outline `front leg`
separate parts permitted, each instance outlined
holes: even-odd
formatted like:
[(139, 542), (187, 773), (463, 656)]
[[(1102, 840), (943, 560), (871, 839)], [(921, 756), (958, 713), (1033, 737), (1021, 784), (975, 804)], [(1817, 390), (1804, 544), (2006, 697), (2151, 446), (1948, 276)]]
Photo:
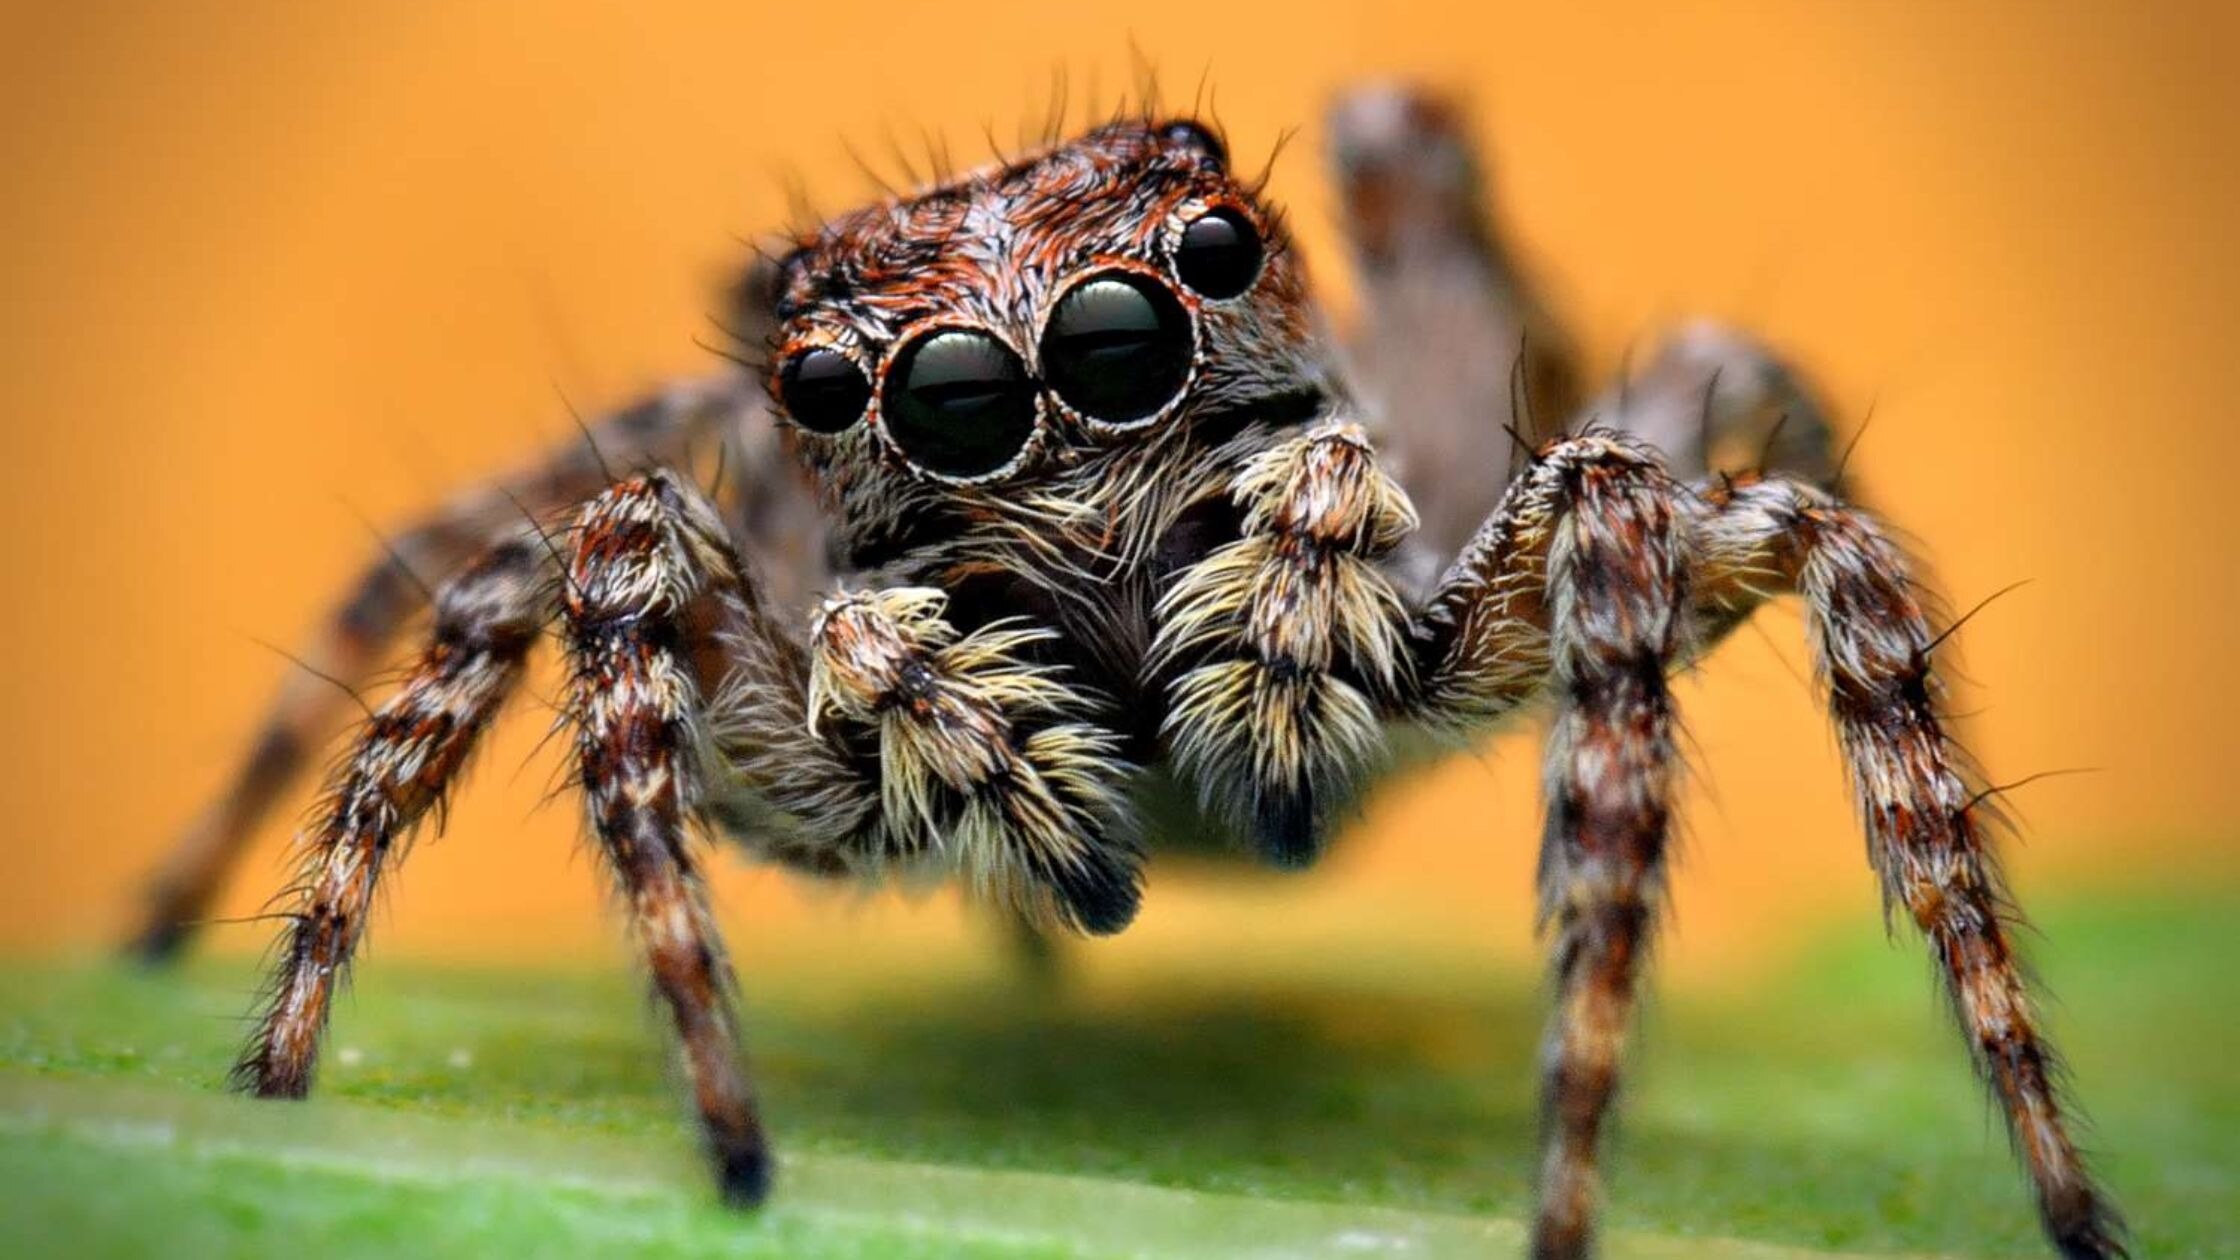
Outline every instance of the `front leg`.
[(1303, 865), (1317, 855), (1330, 814), (1344, 803), (1382, 747), (1381, 715), (1410, 685), (1403, 602), (1379, 564), (1416, 526), (1405, 492), (1381, 469), (1362, 429), (1333, 417), (1261, 453), (1243, 468), (1231, 489), (1242, 535), (1184, 571), (1160, 600), (1151, 668), (1166, 676), (1169, 707), (1163, 734), (1180, 769), (1196, 786), (1207, 810), (1253, 838), (1266, 856), (1283, 865)]
[(704, 698), (705, 667), (720, 628), (752, 629), (755, 594), (740, 575), (711, 507), (683, 482), (659, 473), (618, 483), (585, 508), (572, 530), (563, 606), (571, 683), (568, 704), (586, 810), (658, 995), (674, 1023), (685, 1077), (721, 1195), (734, 1206), (755, 1206), (768, 1191), (770, 1160), (761, 1121), (740, 1057), (730, 971), (700, 876), (691, 827), (708, 791), (709, 714)]
[(1061, 916), (1094, 931), (1123, 924), (1137, 902), (1133, 850), (1114, 842), (1106, 801), (1116, 798), (1119, 769), (1110, 737), (1066, 717), (1076, 708), (1072, 692), (1015, 654), (1040, 633), (996, 626), (962, 636), (940, 619), (939, 593), (901, 590), (828, 600), (806, 647), (766, 608), (759, 586), (734, 553), (712, 506), (684, 480), (658, 472), (617, 484), (586, 508), (572, 530), (562, 600), (572, 680), (568, 704), (588, 814), (662, 1001), (675, 1024), (685, 1072), (722, 1193), (730, 1203), (751, 1206), (766, 1194), (771, 1164), (753, 1093), (740, 1063), (729, 968), (702, 886), (690, 828), (700, 819), (722, 826), (771, 858), (817, 872), (875, 871), (882, 865), (941, 855), (1021, 901), (1053, 893)]

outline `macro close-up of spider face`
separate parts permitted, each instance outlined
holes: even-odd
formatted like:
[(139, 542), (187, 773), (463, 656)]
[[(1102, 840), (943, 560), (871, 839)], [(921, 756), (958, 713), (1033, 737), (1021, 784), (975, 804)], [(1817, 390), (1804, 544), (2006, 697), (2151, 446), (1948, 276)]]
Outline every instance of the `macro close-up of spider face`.
[[(308, 827), (271, 984), (234, 1081), (266, 1098), (308, 1093), (334, 993), (362, 940), (376, 891), (549, 636), (564, 657), (572, 779), (683, 1053), (685, 1082), (723, 1198), (750, 1207), (772, 1193), (770, 1149), (747, 1073), (697, 835), (817, 878), (950, 880), (1030, 934), (1116, 934), (1138, 915), (1146, 855), (1205, 834), (1281, 868), (1311, 864), (1410, 730), (1460, 744), (1523, 712), (1548, 713), (1539, 909), (1555, 953), (1533, 1254), (1583, 1256), (1592, 1244), (1599, 1162), (1672, 832), (1677, 720), (1669, 681), (1777, 596), (1796, 596), (1889, 912), (1919, 928), (2063, 1255), (2122, 1255), (2116, 1213), (2085, 1167), (2016, 956), (1988, 840), (1993, 798), (1950, 737), (1934, 663), (1948, 630), (1891, 534), (1848, 499), (1828, 419), (1804, 378), (1742, 332), (1690, 324), (1597, 397), (1580, 391), (1573, 352), (1494, 236), (1458, 113), (1436, 94), (1375, 84), (1343, 95), (1329, 116), (1330, 152), (1364, 315), (1342, 339), (1319, 313), (1283, 219), (1210, 121), (1151, 109), (878, 200), (807, 229), (750, 267), (726, 316), (741, 371), (671, 387), (588, 426), (542, 462), (397, 535), (344, 601), (242, 768), (160, 873), (135, 948), (167, 959), (203, 917), (232, 859), (346, 698), (320, 680), (361, 681), (430, 601), (414, 664), (355, 732)], [(712, 476), (692, 472), (691, 449), (720, 450)]]
[(930, 192), (898, 206), (873, 206), (836, 219), (779, 265), (775, 309), (780, 365), (770, 387), (785, 416), (808, 434), (802, 451), (822, 484), (844, 488), (839, 526), (855, 552), (879, 546), (878, 505), (926, 481), (954, 488), (942, 501), (975, 505), (1002, 502), (1001, 494), (975, 495), (965, 487), (1121, 480), (1106, 461), (1116, 449), (1154, 450), (1210, 411), (1311, 410), (1330, 386), (1327, 356), (1309, 319), (1303, 277), (1269, 213), (1231, 176), (1221, 142), (1198, 122), (1120, 123), (1095, 130), (1040, 160)]

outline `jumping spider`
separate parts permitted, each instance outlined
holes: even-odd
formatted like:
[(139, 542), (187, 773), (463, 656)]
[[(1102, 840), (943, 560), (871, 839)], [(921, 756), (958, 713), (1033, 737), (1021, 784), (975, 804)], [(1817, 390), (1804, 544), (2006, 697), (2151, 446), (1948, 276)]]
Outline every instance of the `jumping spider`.
[[(1575, 397), (1570, 350), (1489, 229), (1475, 162), (1450, 107), (1400, 88), (1348, 96), (1330, 122), (1366, 316), (1341, 353), (1326, 333), (1285, 225), (1206, 123), (1146, 115), (833, 219), (750, 271), (732, 313), (743, 345), (770, 350), (766, 372), (678, 386), (609, 418), (529, 472), (467, 497), (402, 536), (344, 604), (314, 654), (322, 676), (363, 679), (422, 603), (414, 573), (443, 574), (423, 652), (335, 769), (316, 818), (274, 982), (235, 1080), (260, 1097), (305, 1095), (332, 996), (397, 843), (442, 796), (553, 625), (572, 670), (567, 709), (589, 819), (670, 1013), (722, 1196), (744, 1206), (765, 1198), (771, 1159), (741, 1062), (722, 944), (697, 882), (696, 826), (797, 871), (856, 879), (929, 868), (1042, 927), (1113, 934), (1136, 916), (1145, 844), (1133, 798), (1164, 783), (1195, 803), (1197, 823), (1287, 867), (1311, 862), (1402, 726), (1468, 739), (1538, 703), (1552, 709), (1540, 894), (1556, 953), (1535, 1255), (1589, 1250), (1599, 1140), (1656, 908), (1676, 759), (1669, 678), (1779, 593), (1799, 594), (1885, 897), (1923, 930), (2032, 1179), (2048, 1235), (2070, 1257), (2121, 1255), (2118, 1221), (2073, 1144), (2013, 948), (1974, 774), (1946, 734), (1930, 659), (1940, 640), (1900, 548), (1837, 493), (1826, 422), (1799, 380), (1745, 338), (1698, 326), (1593, 404)], [(252, 756), (161, 874), (139, 949), (167, 956), (203, 913), (229, 859), (298, 769), (336, 700), (320, 682), (287, 685)], [(703, 487), (681, 470), (697, 438), (720, 441), (725, 469)], [(1585, 418), (1547, 441), (1525, 435), (1533, 416)], [(808, 609), (812, 586), (837, 577), (846, 584)], [(1749, 472), (1713, 473), (1738, 448)]]

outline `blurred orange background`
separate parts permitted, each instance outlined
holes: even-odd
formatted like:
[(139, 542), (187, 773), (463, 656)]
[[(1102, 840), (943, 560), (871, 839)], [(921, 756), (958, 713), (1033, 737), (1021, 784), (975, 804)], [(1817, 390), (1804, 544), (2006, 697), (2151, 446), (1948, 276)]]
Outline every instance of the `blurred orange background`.
[[(391, 524), (570, 429), (558, 393), (587, 410), (715, 362), (693, 344), (745, 239), (784, 223), (793, 174), (830, 210), (869, 191), (846, 151), (942, 135), (960, 152), (1043, 117), (1054, 69), (1106, 106), (1134, 81), (1132, 42), (1184, 98), (1204, 70), (1236, 148), (1249, 155), (1303, 125), (1275, 175), (1326, 294), (1345, 307), (1318, 124), (1332, 90), (1365, 74), (1405, 74), (1466, 93), (1493, 164), (1504, 218), (1604, 372), (1637, 335), (1697, 312), (1755, 327), (1818, 376), (1848, 428), (1875, 411), (1852, 465), (1871, 497), (1920, 542), (1957, 607), (2028, 577), (1966, 630), (1975, 744), (1996, 778), (2090, 765), (2019, 793), (2029, 840), (2009, 856), (2026, 896), (2123, 880), (2239, 884), (2240, 776), (2229, 762), (2240, 669), (2227, 645), (2240, 598), (2230, 486), (2240, 459), (2233, 296), (2240, 293), (2240, 103), (2229, 78), (2240, 22), (2172, 7), (1904, 4), (1716, 8), (1247, 3), (632, 6), (588, 3), (303, 6), (264, 3), (20, 6), (0, 21), (0, 408), (19, 470), (0, 506), (11, 593), (0, 629), (1, 948), (38, 951), (97, 943), (120, 931), (146, 867), (231, 765), (286, 664), (256, 641), (295, 641), (372, 546), (359, 517)], [(1745, 976), (1773, 944), (1876, 904), (1792, 611), (1776, 611), (1683, 686), (1695, 775), (1668, 962), (1697, 981)], [(1189, 951), (1206, 930), (1337, 953), (1431, 938), (1522, 960), (1530, 946), (1536, 755), (1527, 730), (1384, 791), (1326, 864), (1309, 876), (1207, 881), (1159, 873), (1138, 931), (1099, 951)], [(388, 954), (543, 960), (611, 950), (614, 931), (570, 804), (538, 805), (560, 768), (532, 703), (494, 741), (441, 842), (421, 845), (391, 885), (376, 947)], [(716, 862), (718, 899), (742, 960), (842, 942), (867, 955), (973, 931), (948, 897), (839, 899), (735, 862)], [(226, 912), (252, 913), (282, 881), (282, 826), (246, 862)], [(270, 929), (242, 924), (212, 934), (216, 949), (257, 949)]]

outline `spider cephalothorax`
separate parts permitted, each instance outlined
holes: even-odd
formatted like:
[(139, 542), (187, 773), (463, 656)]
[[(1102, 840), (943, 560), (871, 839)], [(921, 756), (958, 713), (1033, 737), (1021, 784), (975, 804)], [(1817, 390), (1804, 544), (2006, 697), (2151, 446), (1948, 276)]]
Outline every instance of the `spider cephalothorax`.
[[(850, 568), (944, 591), (943, 622), (959, 632), (1027, 612), (1056, 632), (1025, 646), (1036, 664), (1058, 668), (1135, 763), (1157, 760), (1163, 710), (1157, 695), (1193, 648), (1174, 637), (1157, 653), (1158, 601), (1175, 598), (1182, 567), (1240, 534), (1242, 508), (1231, 492), (1238, 473), (1291, 429), (1329, 411), (1341, 398), (1340, 379), (1281, 220), (1231, 173), (1223, 144), (1201, 123), (1147, 120), (1112, 123), (1064, 146), (910, 198), (880, 203), (833, 220), (778, 265), (771, 397), (794, 431), (792, 445), (828, 498)], [(1134, 845), (1123, 817), (1111, 810), (1083, 862), (1114, 864), (1097, 888), (1119, 900), (1100, 906), (1060, 899), (1059, 916), (1109, 931), (1133, 911)], [(951, 846), (969, 863), (1022, 872), (998, 837), (975, 843), (970, 828)], [(1390, 534), (1372, 555), (1391, 551), (1411, 517), (1404, 495), (1385, 485), (1375, 528)], [(1306, 855), (1313, 817), (1275, 816), (1270, 851)], [(828, 614), (824, 624), (849, 630), (832, 672), (880, 642)], [(1371, 611), (1390, 603), (1382, 576), (1364, 566), (1357, 594)], [(1302, 607), (1287, 623), (1310, 635), (1343, 612)], [(1252, 700), (1204, 678), (1193, 692), (1204, 705)], [(1351, 683), (1310, 679), (1348, 707), (1369, 711)], [(1022, 911), (1039, 915), (1037, 880), (1007, 882)], [(1241, 590), (1208, 589), (1197, 599), (1225, 616)], [(1379, 643), (1379, 683), (1405, 664), (1393, 644)], [(1207, 739), (1190, 750), (1207, 759), (1230, 755)], [(1199, 777), (1210, 801), (1226, 776)], [(1295, 804), (1247, 800), (1282, 813)]]
[[(1211, 447), (1263, 415), (1311, 415), (1337, 384), (1294, 251), (1277, 216), (1230, 173), (1223, 144), (1201, 124), (1117, 122), (1044, 154), (987, 170), (907, 200), (885, 201), (832, 220), (779, 264), (771, 395), (796, 431), (794, 447), (830, 495), (840, 540), (853, 568), (877, 568), (916, 548), (1059, 552), (1097, 578), (1110, 575), (1106, 563), (1136, 562), (1170, 523), (1189, 449)], [(1052, 571), (1042, 561), (1011, 566), (1030, 580)]]
[[(1799, 595), (1885, 898), (1921, 930), (2034, 1182), (2048, 1234), (2071, 1257), (2121, 1254), (2116, 1218), (2075, 1148), (2009, 936), (1981, 791), (1941, 716), (1931, 615), (1905, 557), (1874, 519), (1839, 498), (1822, 414), (1800, 380), (1745, 337), (1697, 326), (1549, 437), (1522, 403), (1569, 405), (1569, 346), (1491, 234), (1452, 111), (1403, 91), (1356, 94), (1331, 119), (1367, 317), (1339, 355), (1328, 349), (1291, 241), (1203, 124), (1149, 119), (1113, 123), (1038, 155), (837, 218), (749, 280), (741, 335), (770, 342), (769, 379), (681, 385), (602, 423), (589, 442), (410, 531), (361, 582), (317, 652), (319, 677), (363, 678), (417, 605), (410, 567), (441, 578), (425, 649), (337, 766), (315, 822), (273, 991), (236, 1077), (260, 1096), (307, 1091), (328, 1006), (398, 842), (446, 790), (550, 626), (568, 659), (575, 766), (591, 824), (675, 1024), (705, 1138), (725, 1196), (749, 1204), (766, 1193), (769, 1155), (738, 1055), (720, 939), (697, 885), (696, 826), (763, 858), (826, 877), (912, 871), (952, 878), (1036, 925), (1111, 933), (1136, 914), (1144, 842), (1132, 805), (1178, 783), (1196, 811), (1161, 811), (1165, 828), (1221, 835), (1282, 865), (1306, 863), (1402, 726), (1468, 736), (1537, 705), (1550, 711), (1540, 888), (1557, 958), (1535, 1254), (1570, 1257), (1589, 1249), (1598, 1152), (1639, 970), (1658, 908), (1677, 753), (1670, 676), (1778, 593)], [(284, 693), (258, 750), (165, 871), (141, 947), (173, 950), (333, 706), (325, 690), (298, 683)], [(704, 490), (685, 471), (688, 442), (712, 434), (732, 472)], [(1758, 451), (1757, 466), (1719, 472), (1713, 458)]]

